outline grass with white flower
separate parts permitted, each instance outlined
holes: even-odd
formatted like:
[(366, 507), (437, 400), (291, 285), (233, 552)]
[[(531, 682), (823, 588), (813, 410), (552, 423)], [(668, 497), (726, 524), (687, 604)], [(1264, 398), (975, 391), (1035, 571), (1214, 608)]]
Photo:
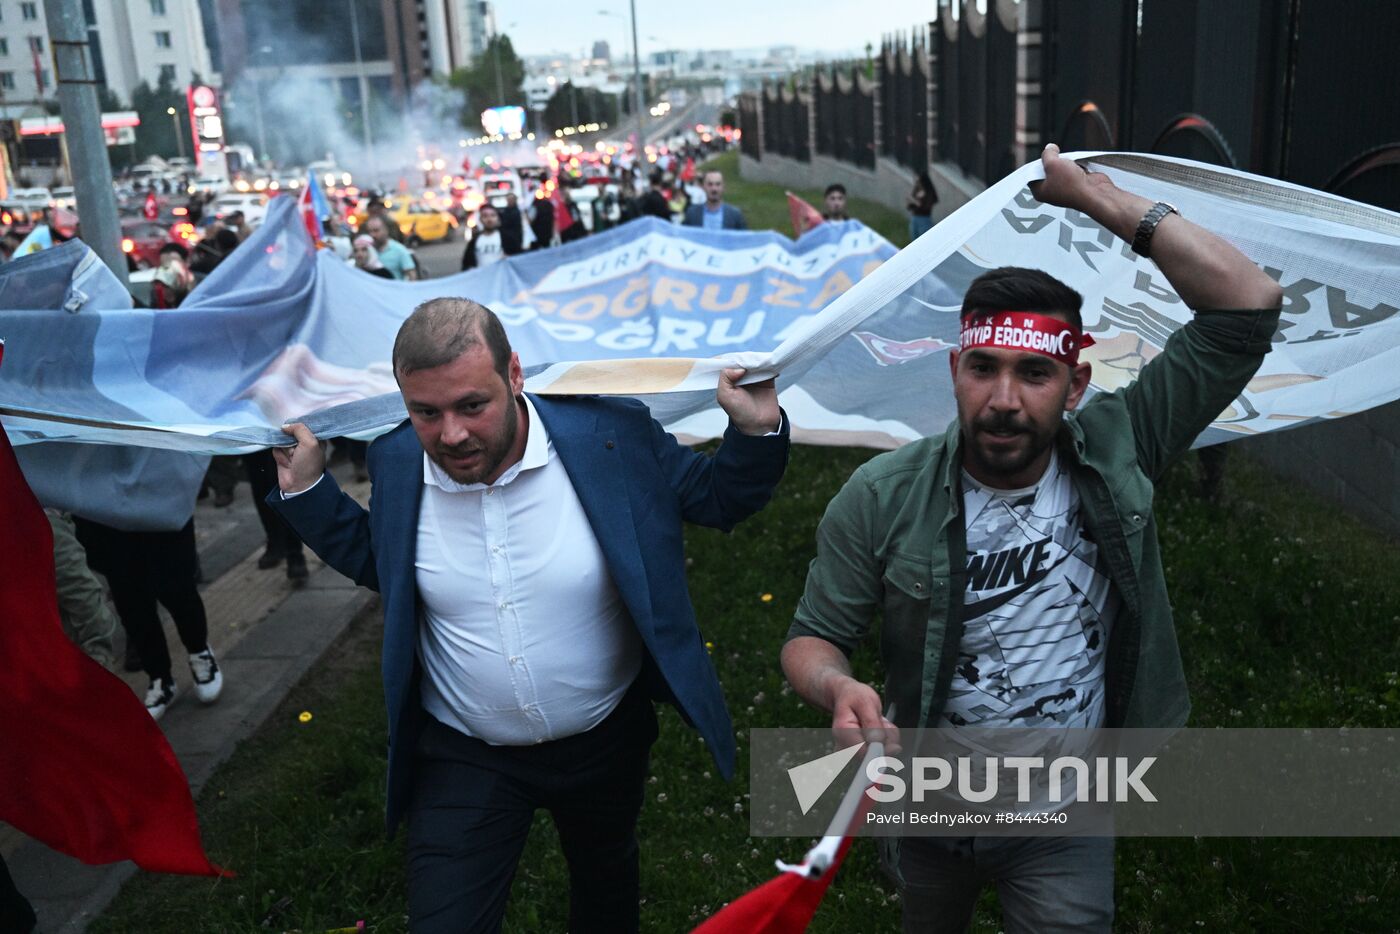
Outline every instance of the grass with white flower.
[[(1219, 506), (1198, 498), (1193, 457), (1174, 468), (1159, 491), (1156, 507), (1166, 569), (1199, 727), (1400, 727), (1400, 547), (1234, 454)], [(386, 842), (382, 828), (385, 740), (377, 647), (378, 619), (370, 614), (288, 698), (278, 713), (212, 780), (199, 800), (201, 822), (212, 858), (240, 873), (231, 881), (149, 876), (134, 879), (90, 930), (99, 934), (328, 930), (366, 921), (369, 932), (405, 931), (402, 841)], [(729, 534), (688, 529), (690, 591), (739, 732), (739, 778), (720, 782), (704, 746), (672, 710), (664, 708), (641, 822), (643, 930), (684, 933), (727, 901), (774, 876), (774, 859), (798, 859), (811, 841), (749, 838), (746, 732), (751, 727), (822, 726), (824, 717), (802, 705), (782, 680), (776, 658), (812, 554), (814, 530), (827, 501), (871, 451), (796, 447), (787, 475), (768, 508)], [(1118, 930), (1125, 931), (1393, 931), (1400, 916), (1400, 841), (1392, 839), (1167, 839), (1119, 841), (1117, 884)], [(897, 932), (899, 901), (877, 868), (873, 845), (856, 844), (811, 927), (814, 932)], [(540, 815), (516, 877), (506, 926), (509, 932), (557, 932), (565, 930), (567, 874), (552, 826)], [(737, 182), (730, 173), (730, 198), (755, 216), (781, 201), (781, 188)], [(986, 894), (976, 931), (995, 931), (994, 896)], [(879, 678), (869, 650), (856, 659), (861, 677)]]

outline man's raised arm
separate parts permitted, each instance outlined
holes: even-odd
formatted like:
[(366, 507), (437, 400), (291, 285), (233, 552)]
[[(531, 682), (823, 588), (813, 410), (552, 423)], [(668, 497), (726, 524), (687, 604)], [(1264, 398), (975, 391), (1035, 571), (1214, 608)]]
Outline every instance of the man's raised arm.
[[(1176, 213), (1167, 213), (1156, 225), (1149, 240), (1149, 255), (1184, 302), (1193, 309), (1271, 309), (1281, 307), (1282, 292), (1277, 283), (1230, 243)], [(1119, 189), (1106, 174), (1085, 172), (1077, 163), (1061, 158), (1057, 145), (1049, 144), (1041, 156), (1047, 179), (1029, 185), (1034, 196), (1044, 203), (1077, 210), (1098, 222), (1129, 244), (1133, 243), (1140, 223), (1155, 204), (1147, 198)]]

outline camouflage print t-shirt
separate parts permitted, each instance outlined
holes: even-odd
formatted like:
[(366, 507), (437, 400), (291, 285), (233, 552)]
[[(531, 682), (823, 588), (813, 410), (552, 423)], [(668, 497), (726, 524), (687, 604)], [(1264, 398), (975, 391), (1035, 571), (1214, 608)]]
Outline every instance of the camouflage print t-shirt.
[(1119, 605), (1119, 598), (1081, 521), (1079, 498), (1067, 471), (1054, 455), (1040, 481), (1031, 488), (1009, 491), (988, 489), (963, 472), (967, 557), (964, 631), (943, 719), (947, 726), (1023, 726), (1100, 727), (1104, 717), (1104, 668), (1107, 637)]

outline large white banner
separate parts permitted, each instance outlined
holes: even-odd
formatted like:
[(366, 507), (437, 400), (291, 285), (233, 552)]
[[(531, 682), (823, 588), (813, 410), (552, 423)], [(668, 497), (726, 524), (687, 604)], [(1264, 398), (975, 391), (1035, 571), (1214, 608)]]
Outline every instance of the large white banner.
[[(177, 311), (105, 308), (77, 280), (43, 283), (27, 310), (0, 312), (0, 335), (11, 339), (0, 375), (0, 413), (17, 443), (61, 439), (224, 453), (282, 443), (281, 422), (305, 418), (321, 435), (374, 435), (404, 418), (388, 364), (394, 331), (416, 303), (441, 295), (471, 296), (498, 311), (527, 367), (529, 390), (542, 393), (613, 393), (641, 396), (670, 429), (694, 438), (719, 435), (724, 421), (712, 402), (717, 373), (729, 364), (747, 366), (754, 380), (776, 375), (798, 441), (890, 447), (943, 430), (955, 413), (945, 352), (956, 343), (960, 297), (974, 276), (1001, 265), (1034, 266), (1059, 277), (1083, 293), (1095, 391), (1113, 391), (1127, 383), (1191, 314), (1155, 267), (1085, 216), (1037, 203), (1026, 186), (1041, 175), (1035, 162), (999, 182), (900, 253), (858, 222), (822, 225), (795, 243), (774, 233), (706, 232), (645, 220), (555, 250), (526, 254), (485, 270), (416, 284), (377, 280), (313, 250), (292, 210), (281, 210)], [(1286, 295), (1282, 323), (1261, 372), (1201, 440), (1213, 442), (1356, 412), (1400, 397), (1400, 215), (1268, 179), (1164, 157), (1125, 154), (1074, 154), (1124, 188), (1178, 205), (1184, 215), (1236, 244), (1281, 283)], [(58, 248), (0, 269), (0, 303), (42, 278), (22, 265), (53, 255), (49, 276), (63, 272)]]

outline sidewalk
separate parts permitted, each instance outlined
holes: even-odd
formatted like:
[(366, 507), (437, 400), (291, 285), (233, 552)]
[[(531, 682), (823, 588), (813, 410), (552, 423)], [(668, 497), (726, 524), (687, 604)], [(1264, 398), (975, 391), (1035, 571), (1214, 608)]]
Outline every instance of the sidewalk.
[[(253, 734), (298, 681), (337, 640), (355, 616), (373, 604), (374, 595), (357, 587), (307, 551), (310, 578), (302, 588), (292, 588), (282, 568), (260, 571), (255, 567), (265, 541), (246, 484), (241, 484), (233, 506), (216, 510), (206, 501), (199, 504), (195, 514), (197, 541), (206, 584), (200, 587), (209, 617), (210, 640), (224, 673), (225, 687), (218, 702), (205, 708), (194, 697), (183, 651), (167, 619), (166, 633), (172, 649), (179, 695), (160, 723), (196, 794), (242, 740)], [(0, 824), (0, 848), (19, 889), (34, 904), (41, 934), (82, 932), (138, 869), (130, 862), (88, 867)], [(369, 484), (351, 482), (348, 465), (333, 470), (345, 490), (362, 502), (367, 499)], [(147, 688), (146, 675), (117, 672), (140, 698)]]

